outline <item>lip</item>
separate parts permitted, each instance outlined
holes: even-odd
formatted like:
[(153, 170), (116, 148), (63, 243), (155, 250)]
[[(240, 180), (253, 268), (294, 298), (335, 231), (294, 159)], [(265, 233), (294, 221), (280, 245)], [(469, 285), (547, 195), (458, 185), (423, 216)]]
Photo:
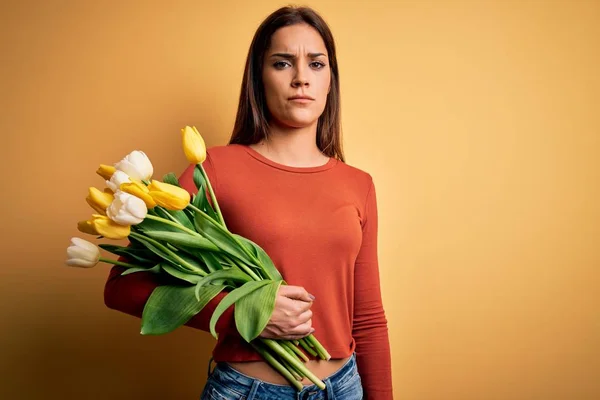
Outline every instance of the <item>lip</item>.
[(297, 95), (289, 98), (288, 100), (293, 101), (299, 101), (303, 102), (314, 101), (314, 99), (308, 96), (304, 95)]

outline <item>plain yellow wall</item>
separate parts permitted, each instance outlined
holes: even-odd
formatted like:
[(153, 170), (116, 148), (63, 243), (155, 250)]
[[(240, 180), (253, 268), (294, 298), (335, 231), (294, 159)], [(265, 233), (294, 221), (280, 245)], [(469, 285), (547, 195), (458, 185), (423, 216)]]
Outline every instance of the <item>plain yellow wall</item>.
[[(389, 322), (396, 399), (408, 400), (588, 400), (600, 398), (600, 250), (600, 23), (600, 1), (337, 1), (308, 1), (331, 25), (339, 50), (345, 147), (348, 163), (371, 172), (377, 185), (380, 214), (380, 260), (383, 295)], [(1, 61), (2, 263), (0, 285), (0, 399), (198, 399), (213, 341), (208, 334), (185, 327), (163, 337), (139, 336), (139, 320), (104, 307), (102, 290), (110, 267), (102, 264), (90, 271), (62, 266), (70, 236), (77, 235), (76, 222), (91, 213), (84, 200), (88, 186), (102, 184), (93, 172), (99, 163), (113, 163), (133, 149), (145, 150), (153, 160), (159, 177), (168, 171), (181, 172), (186, 164), (179, 142), (179, 127), (195, 124), (211, 146), (226, 143), (233, 125), (245, 57), (254, 31), (265, 16), (286, 3), (277, 1), (40, 1), (14, 1), (1, 6)]]

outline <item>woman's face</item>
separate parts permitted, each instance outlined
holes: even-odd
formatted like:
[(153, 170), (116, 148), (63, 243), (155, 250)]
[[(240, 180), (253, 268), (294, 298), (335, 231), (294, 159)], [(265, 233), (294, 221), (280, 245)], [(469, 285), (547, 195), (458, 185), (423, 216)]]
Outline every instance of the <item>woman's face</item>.
[[(316, 124), (325, 107), (330, 85), (331, 73), (325, 44), (319, 33), (313, 28), (306, 24), (297, 24), (281, 28), (274, 33), (271, 39), (271, 45), (265, 54), (262, 73), (267, 105), (272, 118), (278, 123), (288, 127), (299, 128)], [(304, 99), (296, 99), (300, 96), (308, 97)]]

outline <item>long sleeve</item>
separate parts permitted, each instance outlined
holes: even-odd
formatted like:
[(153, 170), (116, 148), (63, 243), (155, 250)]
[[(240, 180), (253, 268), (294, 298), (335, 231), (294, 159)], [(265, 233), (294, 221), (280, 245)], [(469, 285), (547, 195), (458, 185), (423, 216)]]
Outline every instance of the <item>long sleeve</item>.
[[(116, 310), (141, 318), (145, 304), (155, 288), (167, 283), (166, 278), (153, 273), (139, 272), (122, 276), (121, 273), (126, 269), (115, 265), (111, 270), (104, 288), (104, 300), (107, 307)], [(228, 293), (222, 292), (207, 304), (203, 310), (189, 320), (185, 325), (205, 331), (209, 331), (209, 322), (214, 310), (218, 304)], [(216, 329), (220, 339), (226, 335), (238, 334), (235, 326), (234, 313), (234, 305), (221, 316), (217, 324)], [(192, 194), (196, 192), (196, 188), (193, 182), (194, 165), (190, 165), (184, 172), (179, 179), (181, 186)], [(217, 180), (215, 171), (209, 155), (203, 166), (214, 188)]]
[(387, 321), (382, 302), (380, 286), (377, 245), (378, 225), (377, 203), (375, 189), (372, 181), (367, 195), (362, 223), (362, 244), (355, 263), (354, 317), (352, 333), (356, 343), (357, 364), (364, 390), (365, 399), (378, 400), (386, 400), (393, 399), (391, 372), (391, 360)]

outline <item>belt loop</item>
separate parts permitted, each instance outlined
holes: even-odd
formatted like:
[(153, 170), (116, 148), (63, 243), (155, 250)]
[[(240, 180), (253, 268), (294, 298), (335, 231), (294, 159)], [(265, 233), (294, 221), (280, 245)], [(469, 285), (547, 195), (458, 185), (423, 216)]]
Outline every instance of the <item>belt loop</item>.
[(256, 379), (255, 379), (252, 384), (251, 388), (246, 398), (246, 400), (253, 400), (255, 397), (261, 382), (260, 380)]
[(334, 390), (333, 389), (333, 385), (330, 379), (328, 378), (326, 378), (323, 382), (325, 383), (326, 387), (326, 399), (329, 400), (335, 400)]
[(211, 364), (213, 360), (213, 357), (211, 356), (208, 363), (208, 367), (207, 378), (211, 376), (214, 371), (214, 368), (211, 372)]

